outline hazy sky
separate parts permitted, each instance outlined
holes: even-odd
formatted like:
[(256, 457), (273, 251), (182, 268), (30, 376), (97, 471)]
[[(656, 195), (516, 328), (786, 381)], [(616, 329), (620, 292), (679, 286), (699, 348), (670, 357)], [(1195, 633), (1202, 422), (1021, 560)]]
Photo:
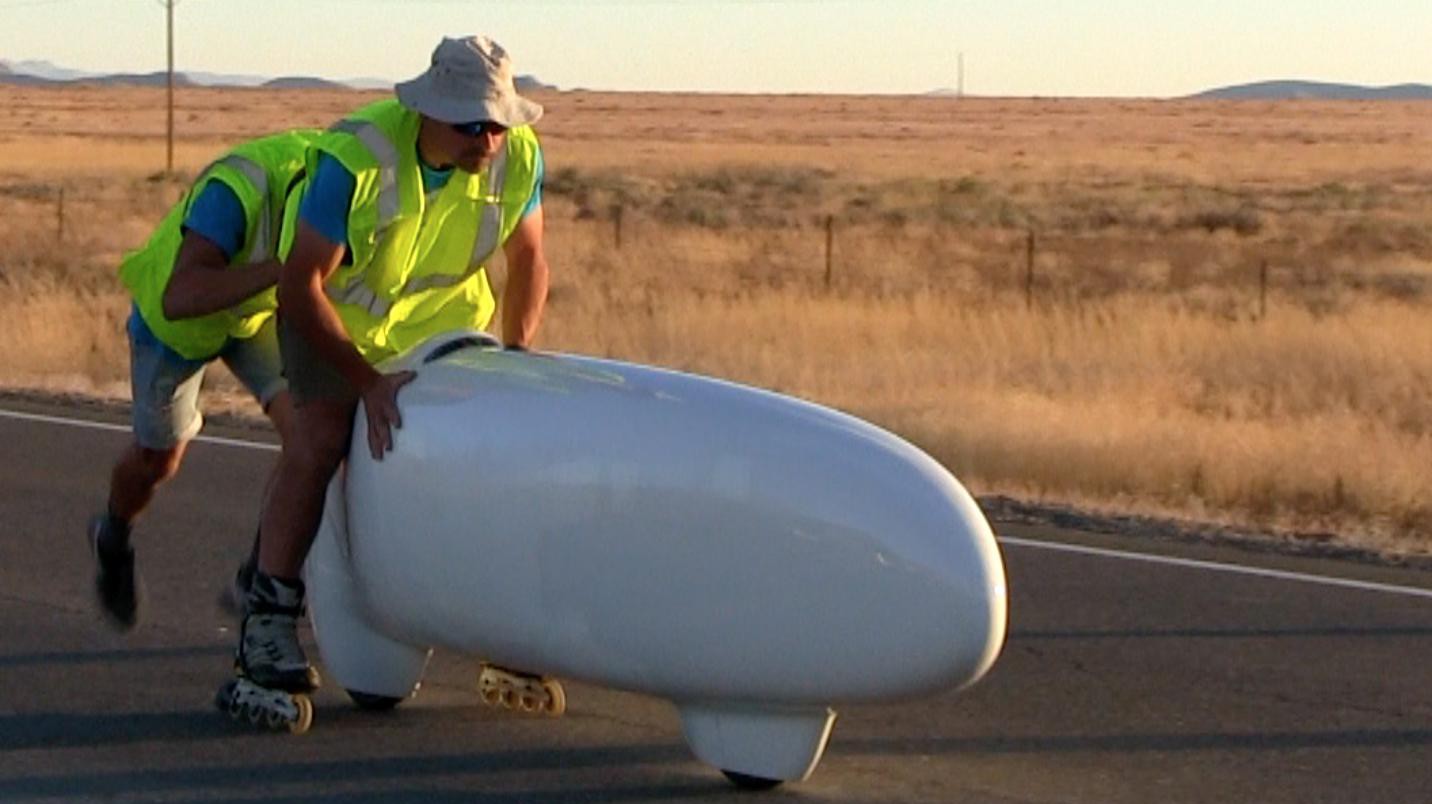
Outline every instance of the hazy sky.
[[(957, 86), (959, 53), (964, 52), (966, 92), (974, 95), (1177, 96), (1220, 85), (1267, 79), (1298, 78), (1376, 85), (1407, 82), (1432, 83), (1432, 0), (850, 0), (178, 0), (176, 7), (176, 69), (208, 72), (404, 79), (421, 71), (442, 34), (488, 33), (513, 53), (518, 71), (565, 88), (763, 92), (918, 93)], [(157, 71), (166, 64), (163, 0), (0, 0), (0, 60), (46, 59), (62, 66), (97, 71)]]

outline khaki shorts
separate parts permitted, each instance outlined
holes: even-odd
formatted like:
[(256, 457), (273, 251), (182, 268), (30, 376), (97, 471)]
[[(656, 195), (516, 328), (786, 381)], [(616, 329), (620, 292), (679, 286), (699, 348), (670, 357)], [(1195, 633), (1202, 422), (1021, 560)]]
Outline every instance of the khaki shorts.
[(283, 374), (287, 381), (295, 405), (301, 405), (307, 401), (319, 401), (357, 403), (359, 396), (357, 391), (331, 362), (325, 359), (312, 344), (279, 316), (278, 343), (282, 358)]
[(228, 339), (217, 355), (197, 360), (183, 357), (157, 338), (148, 327), (137, 309), (132, 309), (127, 326), (130, 348), (133, 431), (138, 444), (146, 449), (167, 450), (196, 436), (204, 423), (198, 400), (206, 367), (214, 359), (222, 360), (265, 410), (276, 395), (287, 387), (282, 373), (275, 325), (272, 317), (249, 339)]

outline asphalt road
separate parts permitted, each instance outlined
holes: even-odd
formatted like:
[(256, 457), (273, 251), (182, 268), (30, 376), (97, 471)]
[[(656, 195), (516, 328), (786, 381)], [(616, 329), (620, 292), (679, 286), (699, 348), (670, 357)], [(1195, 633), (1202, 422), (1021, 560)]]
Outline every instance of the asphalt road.
[[(992, 673), (973, 690), (900, 705), (852, 707), (842, 711), (826, 756), (810, 780), (763, 794), (741, 794), (687, 752), (674, 709), (663, 700), (569, 683), (567, 716), (553, 721), (487, 709), (476, 701), (474, 660), (439, 652), (418, 697), (385, 714), (357, 712), (338, 689), (318, 692), (315, 728), (303, 737), (256, 733), (232, 723), (212, 708), (212, 693), (227, 676), (234, 632), (213, 601), (252, 537), (259, 491), (274, 453), (241, 445), (197, 442), (180, 477), (163, 491), (136, 536), (150, 596), (146, 622), (129, 636), (110, 632), (91, 607), (92, 568), (83, 537), (85, 519), (102, 503), (110, 465), (127, 437), (124, 432), (0, 415), (0, 802), (116, 801), (288, 802), (825, 801), (978, 802), (1432, 802), (1432, 573), (1027, 527), (1000, 526), (1012, 594), (1010, 639)], [(105, 415), (15, 404), (9, 410), (103, 420)], [(252, 440), (263, 435), (210, 428), (207, 434)], [(1200, 562), (1239, 565), (1254, 572), (1214, 568)]]

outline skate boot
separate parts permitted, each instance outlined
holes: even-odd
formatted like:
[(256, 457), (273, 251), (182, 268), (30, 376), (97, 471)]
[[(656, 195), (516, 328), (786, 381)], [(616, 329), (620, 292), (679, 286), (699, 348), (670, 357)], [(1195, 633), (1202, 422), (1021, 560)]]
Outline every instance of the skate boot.
[(304, 587), (301, 580), (285, 581), (258, 571), (254, 575), (247, 597), (247, 612), (242, 623), (240, 641), (236, 657), (236, 672), (260, 686), (292, 693), (308, 693), (318, 688), (320, 681), (316, 669), (311, 666), (297, 636), (297, 620), (303, 611)]
[(90, 521), (87, 533), (90, 547), (96, 561), (95, 591), (97, 600), (108, 621), (117, 629), (126, 631), (132, 629), (138, 622), (144, 598), (143, 585), (135, 570), (135, 554), (130, 542), (129, 524), (124, 521), (106, 513), (97, 515)]
[(237, 620), (242, 621), (248, 613), (248, 597), (256, 567), (256, 562), (252, 556), (238, 568), (229, 583), (225, 584), (219, 595), (218, 604), (221, 610)]
[(302, 611), (304, 588), (301, 581), (286, 582), (256, 571), (246, 597), (248, 613), (244, 616), (235, 662), (236, 677), (225, 683), (216, 694), (216, 705), (233, 719), (275, 730), (286, 730), (295, 734), (305, 733), (312, 724), (313, 706), (307, 694), (319, 686), (318, 674), (308, 661), (297, 639), (296, 622)]
[(479, 673), (479, 691), (481, 698), (487, 705), (529, 713), (536, 713), (552, 717), (559, 717), (565, 712), (565, 695), (561, 683), (554, 679), (501, 667), (484, 662)]

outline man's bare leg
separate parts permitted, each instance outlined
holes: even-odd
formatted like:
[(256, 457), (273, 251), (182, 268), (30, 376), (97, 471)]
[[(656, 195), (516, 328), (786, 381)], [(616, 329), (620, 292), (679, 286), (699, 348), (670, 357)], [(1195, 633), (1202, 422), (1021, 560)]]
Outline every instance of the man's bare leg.
[[(296, 419), (291, 395), (286, 390), (276, 393), (263, 410), (280, 437), (281, 447), (280, 456), (271, 468), (266, 479), (260, 505), (260, 520), (268, 506), (269, 499), (277, 479), (284, 446), (293, 442)], [(260, 543), (259, 532), (261, 528), (256, 527), (251, 550), (235, 573), (231, 583), (225, 585), (219, 598), (219, 607), (241, 620), (246, 611), (246, 599), (253, 575), (257, 569)]]
[(242, 675), (262, 687), (300, 693), (315, 689), (320, 681), (297, 639), (297, 619), (302, 615), (305, 591), (301, 576), (302, 564), (321, 522), (327, 486), (347, 452), (356, 401), (311, 400), (295, 406), (293, 436), (282, 451), (262, 519), (258, 568), (247, 598), (248, 610), (241, 629), (238, 663)]
[(110, 516), (130, 525), (150, 503), (157, 488), (176, 474), (181, 464), (189, 442), (181, 441), (173, 447), (166, 449), (153, 449), (144, 447), (135, 442), (131, 442), (112, 469), (108, 509)]
[(302, 565), (320, 524), (328, 484), (347, 453), (356, 405), (355, 401), (311, 400), (293, 408), (295, 423), (291, 440), (281, 454), (262, 518), (259, 563), (262, 572), (281, 579), (298, 579)]
[(113, 466), (106, 512), (94, 517), (89, 524), (88, 535), (98, 566), (95, 589), (101, 608), (112, 625), (121, 630), (131, 630), (138, 622), (143, 601), (143, 587), (134, 569), (134, 551), (130, 541), (131, 525), (152, 500), (157, 488), (178, 472), (188, 441), (181, 441), (172, 448), (152, 450), (132, 441)]

